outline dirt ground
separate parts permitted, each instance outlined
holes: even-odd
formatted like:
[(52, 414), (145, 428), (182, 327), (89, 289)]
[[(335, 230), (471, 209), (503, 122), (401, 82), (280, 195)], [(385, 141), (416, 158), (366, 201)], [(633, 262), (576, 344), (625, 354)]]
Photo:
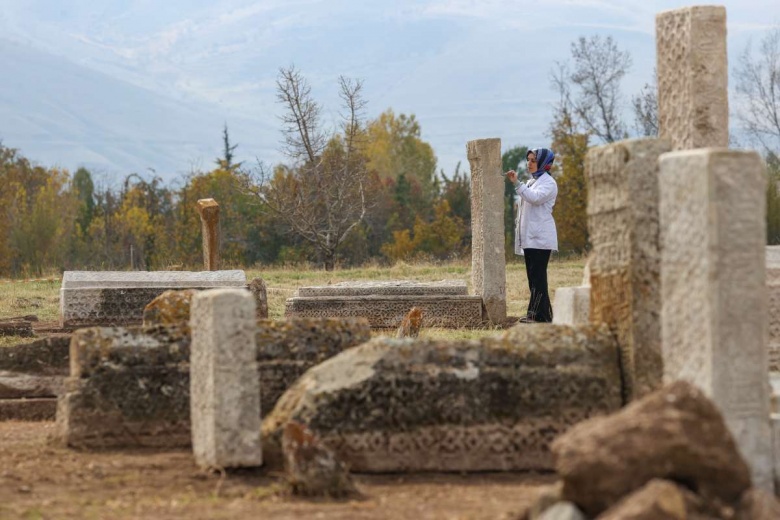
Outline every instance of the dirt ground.
[(509, 519), (514, 518), (546, 487), (555, 482), (555, 475), (514, 473), (391, 475), (359, 475), (355, 478), (364, 497), (347, 501), (312, 501), (293, 498), (285, 495), (282, 477), (261, 470), (236, 472), (223, 475), (198, 470), (189, 451), (142, 451), (80, 452), (56, 446), (49, 440), (54, 428), (54, 422), (11, 422), (0, 422), (0, 518), (5, 519), (215, 519), (258, 518), (291, 519), (295, 518), (334, 519)]

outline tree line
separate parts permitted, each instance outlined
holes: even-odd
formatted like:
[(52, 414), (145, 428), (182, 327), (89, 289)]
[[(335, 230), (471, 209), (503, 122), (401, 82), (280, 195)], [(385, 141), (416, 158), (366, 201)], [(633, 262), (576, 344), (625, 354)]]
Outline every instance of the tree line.
[[(42, 167), (0, 142), (0, 200), (6, 216), (0, 222), (0, 276), (35, 275), (52, 270), (77, 269), (182, 269), (202, 266), (201, 231), (195, 204), (201, 198), (215, 198), (220, 204), (221, 257), (224, 265), (288, 264), (311, 263), (330, 269), (373, 261), (447, 260), (470, 255), (470, 176), (458, 166), (450, 175), (438, 170), (432, 147), (421, 138), (421, 127), (414, 115), (396, 114), (390, 108), (374, 119), (366, 120), (362, 81), (339, 77), (342, 121), (336, 130), (326, 128), (321, 119), (322, 108), (301, 72), (292, 67), (281, 69), (277, 81), (277, 99), (285, 109), (282, 120), (287, 160), (278, 165), (246, 164), (234, 161), (236, 144), (231, 143), (227, 126), (223, 130), (223, 151), (211, 170), (189, 173), (177, 187), (167, 185), (157, 176), (128, 175), (119, 186), (96, 186), (93, 174), (83, 167), (72, 174), (62, 169)], [(580, 37), (571, 44), (569, 58), (550, 71), (551, 86), (557, 94), (549, 130), (551, 146), (558, 156), (554, 172), (560, 189), (554, 212), (561, 251), (581, 253), (588, 249), (584, 162), (588, 147), (634, 136), (656, 136), (658, 129), (654, 77), (628, 103), (635, 120), (632, 130), (624, 120), (626, 104), (620, 84), (633, 62), (611, 37)], [(750, 144), (757, 145), (766, 158), (770, 180), (767, 196), (767, 241), (772, 245), (780, 242), (780, 28), (764, 37), (756, 51), (748, 46), (735, 70), (738, 119)], [(505, 194), (506, 252), (512, 257), (514, 193), (507, 183)], [(523, 168), (527, 147), (518, 145), (503, 152), (503, 170)]]

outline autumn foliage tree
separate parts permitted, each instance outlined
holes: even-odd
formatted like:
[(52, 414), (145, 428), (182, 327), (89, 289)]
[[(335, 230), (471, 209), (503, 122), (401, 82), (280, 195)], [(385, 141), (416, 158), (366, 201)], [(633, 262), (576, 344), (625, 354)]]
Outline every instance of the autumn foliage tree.
[(321, 107), (312, 96), (310, 86), (301, 73), (292, 67), (281, 70), (277, 82), (278, 100), (284, 105), (286, 113), (283, 119), (288, 156), (293, 162), (291, 166), (280, 165), (268, 176), (261, 172), (260, 187), (254, 191), (261, 199), (264, 205), (278, 216), (292, 233), (312, 245), (320, 255), (326, 270), (334, 269), (339, 248), (365, 217), (369, 202), (366, 187), (368, 176), (365, 157), (360, 149), (365, 133), (362, 124), (362, 114), (365, 104), (362, 98), (362, 82), (339, 77), (340, 93), (345, 111), (340, 131), (328, 137), (321, 123)]

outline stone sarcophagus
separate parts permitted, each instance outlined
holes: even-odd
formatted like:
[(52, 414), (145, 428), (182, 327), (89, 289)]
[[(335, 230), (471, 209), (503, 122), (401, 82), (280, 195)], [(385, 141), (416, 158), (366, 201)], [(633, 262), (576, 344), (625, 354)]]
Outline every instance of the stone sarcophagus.
[(582, 419), (615, 411), (621, 407), (621, 380), (615, 339), (606, 327), (584, 326), (523, 325), (507, 331), (504, 335), (476, 340), (446, 341), (378, 338), (342, 353), (310, 369), (279, 399), (272, 413), (263, 419), (263, 459), (272, 466), (280, 460), (280, 440), (284, 426), (292, 420), (306, 425), (342, 457), (352, 470), (360, 472), (549, 470), (554, 466), (549, 444), (558, 435)]
[(246, 288), (247, 283), (244, 271), (240, 270), (223, 271), (192, 272), (178, 271), (98, 271), (66, 271), (63, 276), (62, 286), (60, 292), (60, 318), (62, 328), (74, 328), (98, 325), (106, 326), (142, 324), (144, 306), (166, 290), (175, 289)]
[(438, 282), (389, 281), (377, 282), (346, 282), (325, 286), (300, 287), (296, 296), (286, 301), (286, 317), (346, 318), (365, 317), (372, 328), (397, 328), (411, 308), (418, 307), (423, 312), (423, 327), (463, 328), (480, 326), (483, 322), (483, 297), (468, 295), (466, 283), (458, 280), (445, 280)]

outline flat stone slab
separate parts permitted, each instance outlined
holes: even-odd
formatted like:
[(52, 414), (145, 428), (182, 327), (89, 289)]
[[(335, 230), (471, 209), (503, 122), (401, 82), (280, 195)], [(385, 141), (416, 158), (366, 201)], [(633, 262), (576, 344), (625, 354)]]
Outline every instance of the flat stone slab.
[(0, 421), (52, 421), (55, 419), (57, 404), (57, 398), (34, 398), (32, 399), (0, 399)]
[(195, 289), (200, 290), (213, 288), (246, 287), (245, 272), (241, 270), (192, 272), (180, 271), (152, 271), (148, 272), (128, 271), (66, 271), (63, 276), (62, 287), (60, 291), (60, 305), (61, 327), (66, 328), (86, 327), (98, 325), (105, 326), (119, 326), (139, 324), (143, 321), (143, 311), (145, 306), (162, 293), (171, 289)]
[(173, 288), (238, 287), (246, 285), (246, 276), (243, 270), (227, 270), (223, 271), (77, 271), (65, 271), (63, 275), (62, 289), (89, 288), (123, 288), (158, 287)]
[(372, 328), (397, 328), (413, 306), (420, 308), (423, 314), (423, 327), (464, 328), (480, 326), (484, 322), (482, 313), (483, 305), (481, 297), (464, 295), (382, 295), (323, 297), (294, 297), (287, 300), (285, 317), (327, 317), (334, 318), (365, 317)]
[(405, 280), (393, 280), (391, 281), (363, 282), (348, 281), (324, 286), (312, 286), (298, 288), (297, 297), (325, 297), (332, 296), (405, 295), (409, 296), (430, 295), (468, 295), (467, 282), (460, 280), (443, 280), (435, 282), (421, 282)]

